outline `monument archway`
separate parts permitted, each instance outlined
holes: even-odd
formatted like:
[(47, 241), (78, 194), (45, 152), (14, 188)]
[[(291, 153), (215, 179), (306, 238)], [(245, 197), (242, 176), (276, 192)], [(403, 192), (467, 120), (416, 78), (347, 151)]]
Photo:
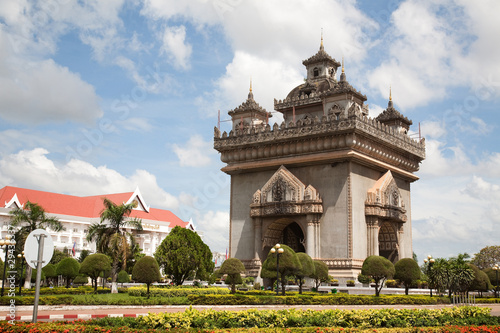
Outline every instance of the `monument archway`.
[(379, 240), (379, 255), (384, 257), (394, 263), (399, 260), (399, 253), (398, 236), (396, 228), (394, 227), (392, 223), (385, 221), (380, 228), (378, 240)]
[[(319, 221), (323, 212), (322, 201), (316, 189), (311, 185), (307, 186), (302, 182), (285, 167), (281, 166), (269, 180), (259, 189), (254, 193), (250, 209), (250, 214), (254, 221), (256, 231), (255, 246), (256, 260), (261, 247), (263, 256), (267, 256), (267, 251), (277, 243), (283, 243), (300, 252), (305, 252), (313, 258), (319, 258)], [(259, 238), (259, 230), (262, 230), (263, 238)]]
[(305, 235), (303, 229), (295, 220), (288, 218), (279, 218), (270, 224), (264, 234), (262, 248), (266, 256), (271, 247), (278, 243), (287, 245), (296, 252), (306, 252), (305, 243)]

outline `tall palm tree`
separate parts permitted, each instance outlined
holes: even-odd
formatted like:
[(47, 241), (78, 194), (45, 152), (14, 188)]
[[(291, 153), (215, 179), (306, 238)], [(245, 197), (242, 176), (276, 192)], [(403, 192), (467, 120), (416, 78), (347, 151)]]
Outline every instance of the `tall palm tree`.
[(99, 223), (95, 223), (90, 226), (87, 237), (87, 241), (96, 241), (96, 248), (97, 252), (107, 254), (112, 258), (112, 292), (117, 292), (117, 285), (116, 283), (118, 271), (121, 269), (126, 270), (127, 259), (135, 246), (137, 246), (132, 234), (124, 229), (127, 227), (132, 227), (139, 231), (142, 231), (142, 223), (140, 219), (129, 217), (135, 205), (134, 203), (117, 205), (107, 198), (103, 198), (104, 208), (100, 214), (101, 219)]
[[(16, 237), (17, 243), (21, 246), (24, 244), (27, 237), (31, 232), (37, 229), (44, 229), (49, 228), (54, 231), (58, 232), (64, 230), (62, 223), (57, 218), (48, 216), (43, 208), (39, 204), (27, 201), (23, 208), (17, 208), (11, 211), (10, 210), (11, 218), (11, 227), (19, 227), (16, 233)], [(30, 266), (26, 264), (26, 271), (25, 288), (31, 288), (31, 279), (32, 271)]]

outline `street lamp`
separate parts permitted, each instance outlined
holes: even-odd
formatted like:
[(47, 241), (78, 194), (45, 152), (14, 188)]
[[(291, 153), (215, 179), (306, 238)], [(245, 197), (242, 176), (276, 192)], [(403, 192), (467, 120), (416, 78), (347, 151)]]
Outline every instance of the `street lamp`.
[[(280, 253), (281, 255), (284, 251), (284, 250), (279, 243), (272, 248), (270, 249), (271, 253), (277, 253), (277, 279), (276, 294), (279, 295), (279, 287), (278, 289), (279, 283), (279, 263)], [(283, 281), (280, 282), (283, 283)]]
[(0, 239), (0, 247), (5, 247), (4, 252), (5, 250), (5, 255), (4, 266), (2, 284), (1, 292), (0, 296), (4, 297), (4, 286), (6, 273), (7, 261), (8, 251), (8, 247), (11, 245), (16, 245), (16, 240), (12, 239), (11, 235), (7, 235), (5, 236), (6, 240)]
[(21, 268), (19, 282), (19, 295), (21, 295), (21, 290), (23, 281), (22, 281), (24, 265), (25, 258), (24, 251), (22, 251), (22, 253), (17, 255), (17, 256), (21, 261)]
[(435, 261), (434, 258), (433, 259), (431, 255), (428, 255), (426, 259), (424, 259), (424, 263), (426, 264), (428, 263), (427, 273), (429, 280), (430, 297), (432, 297), (432, 287), (433, 283), (432, 278), (432, 266)]
[(498, 271), (500, 268), (498, 264), (495, 264), (492, 268), (494, 271), (495, 269), (496, 277), (496, 284), (495, 293), (495, 297), (498, 297)]

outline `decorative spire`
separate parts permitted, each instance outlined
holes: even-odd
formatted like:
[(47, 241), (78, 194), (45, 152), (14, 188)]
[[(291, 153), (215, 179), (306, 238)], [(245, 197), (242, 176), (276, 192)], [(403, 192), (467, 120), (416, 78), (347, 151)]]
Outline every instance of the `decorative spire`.
[(390, 93), (389, 97), (388, 108), (393, 108), (392, 93), (392, 88), (390, 85)]
[(253, 100), (252, 84), (252, 78), (250, 78), (250, 86), (249, 90), (248, 99), (252, 99)]
[(344, 57), (342, 57), (342, 69), (340, 77), (340, 81), (343, 82), (347, 81), (346, 80), (346, 77), (344, 65)]
[(320, 50), (324, 50), (323, 41), (323, 28), (321, 28), (321, 39)]

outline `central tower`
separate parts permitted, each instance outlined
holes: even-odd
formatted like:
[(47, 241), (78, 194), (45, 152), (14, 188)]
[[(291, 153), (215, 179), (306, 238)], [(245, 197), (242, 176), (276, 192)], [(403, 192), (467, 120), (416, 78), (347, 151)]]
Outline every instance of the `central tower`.
[(214, 148), (220, 152), (222, 161), (227, 164), (222, 170), (231, 176), (230, 229), (230, 255), (243, 261), (249, 275), (257, 276), (270, 248), (277, 243), (283, 243), (300, 252), (305, 252), (315, 259), (323, 260), (329, 267), (329, 274), (341, 280), (355, 279), (360, 271), (363, 260), (370, 255), (383, 255), (394, 262), (401, 258), (412, 257), (410, 184), (419, 178), (414, 175), (425, 156), (425, 142), (411, 139), (407, 133), (412, 122), (395, 109), (390, 97), (387, 109), (374, 119), (368, 117), (367, 98), (348, 83), (343, 65), (338, 81), (337, 72), (341, 64), (326, 53), (322, 41), (319, 50), (315, 55), (303, 61), (307, 74), (306, 81), (297, 86), (282, 100), (274, 100), (274, 109), (283, 114), (284, 122), (271, 127), (268, 123), (270, 114), (255, 101), (251, 91), (246, 101), (230, 113), (233, 123), (232, 131), (222, 133), (215, 127)]

